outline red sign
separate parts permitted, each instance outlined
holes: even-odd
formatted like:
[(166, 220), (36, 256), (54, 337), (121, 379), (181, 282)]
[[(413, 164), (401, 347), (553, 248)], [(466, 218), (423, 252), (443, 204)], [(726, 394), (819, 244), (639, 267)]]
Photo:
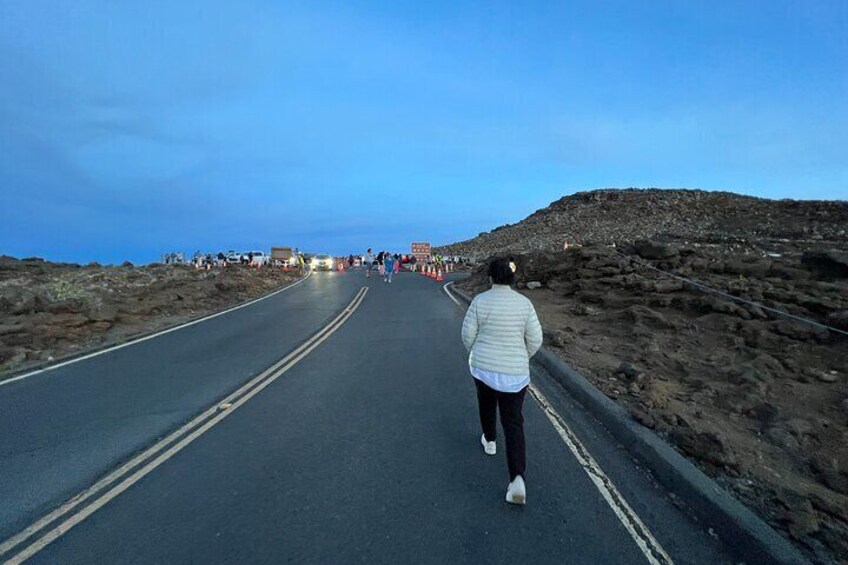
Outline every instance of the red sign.
[(415, 242), (411, 244), (411, 248), (412, 254), (416, 256), (419, 259), (426, 258), (431, 255), (431, 244), (427, 242)]

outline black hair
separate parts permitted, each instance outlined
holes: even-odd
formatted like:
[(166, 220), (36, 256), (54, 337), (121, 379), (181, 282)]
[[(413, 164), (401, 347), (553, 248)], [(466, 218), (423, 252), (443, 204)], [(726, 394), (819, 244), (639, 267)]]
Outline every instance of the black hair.
[(506, 285), (511, 285), (514, 281), (515, 276), (508, 259), (496, 259), (489, 264), (488, 275), (491, 277), (493, 284)]

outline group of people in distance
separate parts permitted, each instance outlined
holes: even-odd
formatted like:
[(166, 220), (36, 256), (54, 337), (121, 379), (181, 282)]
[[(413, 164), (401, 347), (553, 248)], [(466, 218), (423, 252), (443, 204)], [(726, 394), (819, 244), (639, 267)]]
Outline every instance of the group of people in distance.
[(366, 277), (370, 277), (375, 264), (381, 277), (383, 278), (384, 282), (391, 284), (393, 275), (399, 271), (401, 263), (401, 257), (397, 254), (392, 254), (387, 251), (381, 251), (375, 256), (370, 247), (363, 256), (363, 267), (366, 272)]

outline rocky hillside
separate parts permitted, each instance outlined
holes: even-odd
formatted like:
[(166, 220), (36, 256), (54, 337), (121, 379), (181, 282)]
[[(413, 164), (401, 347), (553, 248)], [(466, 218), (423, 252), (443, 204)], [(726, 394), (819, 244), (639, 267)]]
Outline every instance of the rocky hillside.
[(562, 249), (564, 241), (602, 244), (632, 242), (638, 239), (648, 239), (700, 246), (707, 245), (754, 251), (777, 251), (804, 246), (845, 248), (848, 243), (848, 201), (803, 201), (762, 199), (725, 192), (673, 189), (605, 189), (578, 193), (561, 198), (516, 224), (502, 226), (469, 240), (438, 248), (439, 252), (480, 257), (502, 252), (552, 251)]

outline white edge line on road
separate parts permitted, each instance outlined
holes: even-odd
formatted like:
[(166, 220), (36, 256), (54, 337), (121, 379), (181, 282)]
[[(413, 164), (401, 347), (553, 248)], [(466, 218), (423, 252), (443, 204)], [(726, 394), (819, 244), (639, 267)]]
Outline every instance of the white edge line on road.
[(250, 301), (213, 314), (151, 334), (81, 356), (20, 375), (0, 381), (0, 386), (5, 385), (91, 358), (119, 349), (146, 341), (217, 317), (251, 305), (293, 288), (304, 282), (313, 274), (310, 270), (305, 277), (283, 288), (266, 295)]
[[(182, 436), (218, 411), (218, 406), (227, 403), (231, 403), (249, 389), (272, 373), (296, 355), (310, 343), (306, 341), (285, 357), (240, 387), (225, 398), (147, 449), (133, 457), (88, 488), (12, 537), (0, 544), (0, 555), (4, 554), (89, 498), (122, 477), (142, 462), (148, 459)], [(341, 315), (332, 321), (337, 320)]]
[(455, 304), (461, 308), (462, 308), (462, 304), (451, 294), (448, 287), (453, 284), (453, 281), (446, 283), (443, 287), (443, 289), (447, 295)]
[[(532, 384), (528, 387), (531, 395), (539, 405), (561, 438), (602, 496), (651, 565), (673, 565), (673, 561), (618, 490), (576, 435), (536, 386)], [(445, 292), (457, 305), (461, 305), (448, 289), (449, 282), (444, 287)]]
[[(0, 555), (4, 554), (54, 521), (117, 480), (144, 461), (149, 458), (217, 412), (221, 405), (232, 402), (246, 391), (288, 362), (310, 344), (312, 340), (307, 340), (286, 356), (199, 415), (147, 449), (134, 457), (58, 508), (46, 515), (0, 545)], [(363, 291), (361, 289), (344, 311), (338, 315), (311, 338), (316, 338), (338, 321), (352, 306)]]
[(546, 398), (532, 383), (529, 388), (530, 392), (562, 439), (596, 487), (648, 561), (653, 565), (672, 565), (673, 561), (638, 516), (589, 452), (562, 418), (551, 405)]
[[(237, 400), (227, 410), (217, 411), (222, 402), (218, 402), (209, 410), (218, 413), (212, 418), (138, 470), (76, 513), (43, 535), (16, 555), (4, 563), (8, 565), (17, 565), (27, 560), (97, 511), (186, 447), (267, 387), (290, 369), (296, 365), (343, 326), (362, 303), (368, 291), (368, 287), (362, 287), (346, 309), (312, 338), (276, 365), (273, 373)], [(164, 446), (168, 443), (167, 438), (156, 445)], [(242, 390), (257, 380), (253, 380), (239, 390)], [(76, 496), (71, 502), (82, 502)], [(266, 370), (260, 377), (268, 374)]]

